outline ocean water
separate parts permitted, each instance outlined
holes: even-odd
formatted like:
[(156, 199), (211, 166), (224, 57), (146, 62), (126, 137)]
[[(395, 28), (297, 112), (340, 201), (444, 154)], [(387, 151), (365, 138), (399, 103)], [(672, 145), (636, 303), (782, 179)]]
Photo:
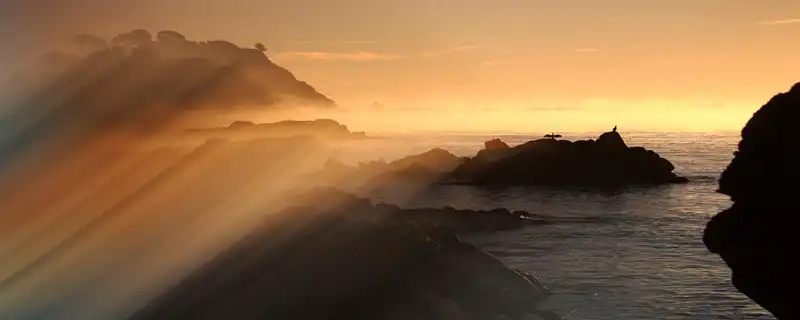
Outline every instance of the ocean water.
[[(516, 188), (492, 190), (462, 186), (442, 186), (419, 192), (413, 196), (399, 196), (390, 192), (375, 195), (374, 200), (395, 203), (405, 207), (453, 206), (458, 208), (481, 209), (501, 207), (551, 215), (601, 217), (601, 222), (589, 224), (567, 224), (537, 227), (470, 237), (469, 241), (485, 249), (513, 268), (526, 270), (538, 276), (553, 292), (549, 307), (571, 319), (775, 319), (736, 290), (730, 283), (730, 271), (719, 257), (708, 252), (702, 242), (702, 233), (706, 223), (712, 216), (731, 204), (726, 196), (715, 193), (718, 176), (730, 161), (739, 139), (737, 133), (623, 133), (628, 146), (642, 146), (654, 150), (674, 164), (678, 174), (692, 179), (689, 184), (629, 189), (606, 193), (542, 188)], [(339, 157), (348, 162), (379, 159), (390, 160), (440, 147), (462, 156), (473, 156), (487, 139), (500, 138), (512, 145), (539, 138), (540, 134), (525, 135), (491, 133), (388, 135), (380, 139), (349, 143), (340, 148)], [(597, 137), (599, 133), (563, 134), (569, 140)]]

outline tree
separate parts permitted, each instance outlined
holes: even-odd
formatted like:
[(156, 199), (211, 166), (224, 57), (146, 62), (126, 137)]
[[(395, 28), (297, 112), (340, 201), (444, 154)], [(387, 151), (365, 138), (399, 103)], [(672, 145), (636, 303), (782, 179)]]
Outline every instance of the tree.
[(187, 41), (187, 38), (183, 35), (175, 31), (169, 30), (166, 30), (158, 32), (156, 37), (158, 41)]
[(79, 48), (88, 50), (92, 51), (99, 50), (107, 48), (107, 44), (106, 40), (97, 36), (90, 34), (80, 34), (73, 37), (73, 41)]
[(117, 45), (131, 47), (140, 46), (148, 44), (152, 41), (152, 35), (147, 30), (141, 29), (137, 29), (132, 31), (125, 33), (120, 34), (112, 39), (112, 44)]
[(262, 53), (267, 51), (267, 50), (266, 46), (262, 43), (261, 44), (260, 42), (255, 44), (255, 49), (256, 49)]

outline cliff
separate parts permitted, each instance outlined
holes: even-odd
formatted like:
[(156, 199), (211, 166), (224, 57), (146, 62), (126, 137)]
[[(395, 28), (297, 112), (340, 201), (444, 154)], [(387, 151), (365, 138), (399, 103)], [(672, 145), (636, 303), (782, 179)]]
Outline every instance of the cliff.
[(732, 281), (736, 288), (781, 319), (799, 319), (800, 313), (794, 304), (799, 299), (796, 255), (800, 242), (797, 233), (800, 218), (794, 198), (800, 191), (800, 153), (797, 146), (800, 136), (794, 122), (800, 120), (800, 82), (789, 91), (776, 95), (756, 112), (743, 129), (740, 142), (734, 158), (719, 179), (719, 192), (729, 196), (734, 203), (731, 207), (712, 218), (705, 229), (704, 242), (710, 251), (719, 254), (733, 271)]

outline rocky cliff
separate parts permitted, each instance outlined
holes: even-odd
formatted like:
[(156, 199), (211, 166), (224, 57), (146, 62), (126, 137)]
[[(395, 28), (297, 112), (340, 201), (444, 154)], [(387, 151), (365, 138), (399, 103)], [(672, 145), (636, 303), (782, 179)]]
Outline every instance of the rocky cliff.
[(800, 154), (797, 143), (800, 138), (795, 122), (800, 120), (800, 82), (789, 91), (777, 95), (756, 112), (741, 132), (742, 137), (734, 158), (726, 170), (722, 173), (719, 183), (719, 192), (729, 196), (734, 203), (732, 207), (716, 215), (705, 228), (704, 241), (709, 250), (720, 255), (733, 271), (733, 284), (742, 292), (781, 319), (799, 319), (800, 313), (794, 304), (800, 297), (797, 287), (800, 281), (797, 276), (796, 257), (800, 243), (797, 233), (800, 217), (794, 198), (800, 193)]

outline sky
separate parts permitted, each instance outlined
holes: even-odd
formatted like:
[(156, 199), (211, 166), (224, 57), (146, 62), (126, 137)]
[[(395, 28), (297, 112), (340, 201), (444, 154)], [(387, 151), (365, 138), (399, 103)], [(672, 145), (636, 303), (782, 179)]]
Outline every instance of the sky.
[[(586, 130), (615, 124), (651, 130), (738, 130), (755, 110), (776, 93), (788, 90), (800, 77), (800, 1), (792, 0), (324, 0), (106, 0), (0, 0), (0, 66), (8, 70), (44, 46), (84, 31), (108, 37), (135, 28), (177, 30), (194, 40), (224, 39), (246, 47), (260, 41), (267, 45), (270, 58), (342, 105), (355, 108), (377, 101), (391, 109), (420, 110), (460, 119), (459, 125), (520, 128), (531, 119), (573, 123)], [(554, 127), (572, 127), (562, 123)]]

